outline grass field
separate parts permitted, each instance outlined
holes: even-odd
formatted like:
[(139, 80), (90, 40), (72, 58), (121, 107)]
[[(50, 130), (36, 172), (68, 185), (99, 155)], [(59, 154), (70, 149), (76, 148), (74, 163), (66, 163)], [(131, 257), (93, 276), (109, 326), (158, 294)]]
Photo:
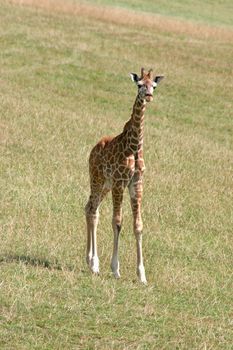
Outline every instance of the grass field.
[[(124, 8), (114, 6), (112, 1), (91, 2), (34, 0), (10, 1), (0, 0), (0, 129), (1, 213), (0, 278), (0, 348), (5, 350), (44, 349), (218, 349), (233, 350), (233, 127), (232, 99), (233, 79), (233, 21), (230, 1), (195, 2), (203, 15), (199, 18), (192, 2), (175, 1), (170, 9), (167, 1), (159, 1), (158, 15), (155, 4), (150, 14), (150, 1), (137, 0), (132, 12), (132, 2), (126, 0)], [(111, 196), (102, 204), (98, 236), (101, 275), (97, 277), (91, 275), (85, 264), (86, 233), (84, 208), (89, 193), (88, 158), (91, 148), (104, 135), (120, 133), (130, 114), (137, 91), (127, 75), (132, 71), (139, 72), (141, 66), (153, 67), (156, 74), (163, 74), (167, 77), (159, 87), (156, 98), (148, 107), (145, 120), (145, 188), (143, 206), (144, 234), (144, 254), (148, 283), (146, 287), (139, 284), (136, 278), (136, 254), (129, 200), (126, 194), (124, 204), (124, 222), (120, 244), (121, 280), (114, 280), (109, 268), (113, 239), (111, 224)], [(217, 11), (211, 14), (211, 3)]]
[(142, 11), (148, 13), (158, 14), (175, 17), (176, 18), (192, 20), (205, 23), (219, 25), (227, 25), (232, 26), (233, 22), (233, 4), (231, 0), (225, 0), (221, 1), (217, 0), (205, 0), (205, 3), (201, 0), (178, 0), (174, 1), (166, 0), (158, 0), (154, 1), (150, 0), (118, 0), (117, 2), (113, 0), (82, 0), (87, 3), (108, 6), (120, 7), (137, 11)]

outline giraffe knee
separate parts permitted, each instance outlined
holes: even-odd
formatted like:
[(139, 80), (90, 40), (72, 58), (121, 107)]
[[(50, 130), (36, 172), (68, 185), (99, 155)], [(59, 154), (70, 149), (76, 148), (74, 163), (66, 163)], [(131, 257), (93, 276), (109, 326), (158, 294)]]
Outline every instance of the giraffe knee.
[(116, 224), (116, 227), (117, 229), (119, 235), (122, 227), (121, 224)]
[(85, 212), (86, 216), (89, 216), (91, 214), (92, 210), (92, 206), (90, 201), (88, 201), (85, 207)]
[(85, 208), (86, 217), (97, 217), (99, 213), (98, 212), (98, 207), (93, 204), (92, 201), (89, 200), (86, 205)]
[(141, 220), (137, 221), (136, 221), (134, 225), (134, 233), (136, 237), (142, 234), (143, 228), (143, 224)]
[(116, 229), (118, 234), (120, 234), (120, 233), (122, 226), (122, 217), (120, 216), (115, 216), (117, 217), (113, 217), (112, 221), (112, 225), (114, 230)]

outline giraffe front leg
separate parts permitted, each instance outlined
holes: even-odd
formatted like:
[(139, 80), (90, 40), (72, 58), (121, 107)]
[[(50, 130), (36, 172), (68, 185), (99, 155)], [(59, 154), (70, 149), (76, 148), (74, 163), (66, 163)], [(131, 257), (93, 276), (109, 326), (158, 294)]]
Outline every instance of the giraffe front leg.
[(92, 271), (93, 273), (98, 274), (99, 272), (99, 260), (97, 252), (97, 238), (96, 238), (99, 215), (98, 206), (98, 201), (94, 200), (92, 196), (91, 195), (85, 209), (86, 211), (87, 233), (87, 241), (86, 260), (88, 265)]
[(120, 278), (120, 266), (119, 264), (118, 253), (119, 237), (121, 229), (122, 223), (122, 209), (123, 193), (124, 189), (123, 186), (119, 185), (120, 186), (113, 187), (112, 194), (113, 207), (113, 211), (112, 226), (114, 235), (113, 252), (111, 262), (111, 268), (115, 278)]
[(134, 177), (131, 182), (129, 187), (129, 191), (131, 200), (131, 205), (133, 216), (133, 224), (134, 232), (136, 240), (137, 256), (137, 274), (141, 283), (147, 284), (147, 282), (145, 274), (145, 270), (143, 261), (142, 246), (142, 233), (143, 225), (141, 215), (141, 207), (143, 187), (142, 180), (142, 175), (138, 173), (135, 173)]

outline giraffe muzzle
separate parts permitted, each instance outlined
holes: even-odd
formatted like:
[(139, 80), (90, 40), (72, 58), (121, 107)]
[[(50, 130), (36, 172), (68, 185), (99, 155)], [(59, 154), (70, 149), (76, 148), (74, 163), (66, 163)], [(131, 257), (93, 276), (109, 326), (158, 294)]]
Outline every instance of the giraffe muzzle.
[(151, 94), (146, 94), (146, 101), (149, 102), (153, 101), (153, 95)]

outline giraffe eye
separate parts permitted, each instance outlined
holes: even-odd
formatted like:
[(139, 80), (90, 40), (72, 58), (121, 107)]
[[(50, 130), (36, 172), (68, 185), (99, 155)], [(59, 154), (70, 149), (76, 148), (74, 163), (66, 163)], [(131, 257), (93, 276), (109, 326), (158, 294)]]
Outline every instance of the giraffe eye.
[(142, 83), (138, 83), (138, 88), (140, 88), (144, 85)]
[(157, 86), (157, 83), (155, 82), (153, 82), (153, 88), (154, 90)]

